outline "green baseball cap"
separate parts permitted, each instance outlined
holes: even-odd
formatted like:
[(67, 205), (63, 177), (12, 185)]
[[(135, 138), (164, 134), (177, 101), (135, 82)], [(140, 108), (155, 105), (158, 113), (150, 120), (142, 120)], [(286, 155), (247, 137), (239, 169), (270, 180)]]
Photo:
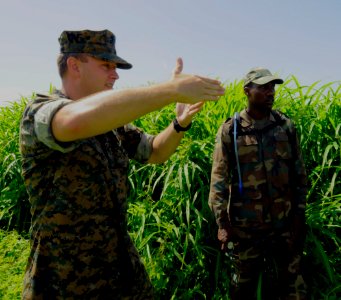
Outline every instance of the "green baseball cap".
[(269, 82), (273, 82), (276, 84), (282, 84), (284, 81), (280, 78), (276, 76), (273, 76), (271, 72), (267, 69), (259, 67), (255, 68), (253, 68), (245, 75), (244, 80), (244, 87), (250, 83), (254, 83), (259, 85), (263, 85), (269, 83)]
[(115, 47), (115, 35), (111, 31), (107, 30), (98, 31), (86, 30), (80, 31), (63, 31), (58, 39), (60, 44), (60, 53), (84, 53), (97, 58), (108, 61), (113, 62), (117, 64), (117, 68), (126, 69), (132, 68), (132, 64), (129, 63), (117, 55)]

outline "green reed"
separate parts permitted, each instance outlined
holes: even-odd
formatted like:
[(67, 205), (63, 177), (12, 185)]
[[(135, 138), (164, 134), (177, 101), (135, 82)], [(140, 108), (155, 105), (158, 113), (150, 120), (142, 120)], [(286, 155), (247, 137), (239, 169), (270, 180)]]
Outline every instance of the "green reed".
[[(142, 257), (154, 285), (157, 298), (164, 299), (229, 299), (226, 295), (229, 287), (228, 270), (230, 266), (229, 259), (220, 253), (216, 239), (216, 225), (207, 203), (215, 135), (220, 125), (236, 111), (240, 111), (246, 104), (246, 98), (243, 92), (242, 82), (236, 81), (226, 84), (226, 94), (216, 103), (206, 103), (200, 113), (196, 115), (191, 130), (187, 133), (173, 156), (162, 165), (142, 165), (135, 162), (131, 163), (129, 177), (130, 187), (128, 217), (130, 233)], [(341, 223), (340, 162), (341, 150), (340, 146), (341, 82), (322, 85), (315, 83), (309, 86), (301, 86), (296, 77), (290, 77), (283, 85), (278, 86), (275, 106), (293, 119), (296, 124), (309, 177), (309, 189), (307, 211), (308, 234), (306, 243), (304, 260), (307, 268), (306, 278), (311, 290), (312, 299), (337, 299), (341, 292), (340, 265), (341, 257), (340, 229)], [(3, 229), (27, 232), (29, 223), (28, 218), (28, 202), (21, 176), (20, 157), (18, 149), (18, 131), (20, 117), (27, 99), (0, 109), (1, 130), (0, 149), (1, 166), (0, 173), (0, 224)], [(158, 133), (169, 125), (175, 114), (173, 105), (149, 114), (134, 123), (150, 133)], [(6, 285), (11, 285), (11, 274), (0, 288), (0, 296)], [(11, 263), (4, 262), (8, 269), (19, 268), (15, 261)], [(18, 291), (22, 288), (17, 284)], [(28, 254), (24, 251), (22, 257)]]

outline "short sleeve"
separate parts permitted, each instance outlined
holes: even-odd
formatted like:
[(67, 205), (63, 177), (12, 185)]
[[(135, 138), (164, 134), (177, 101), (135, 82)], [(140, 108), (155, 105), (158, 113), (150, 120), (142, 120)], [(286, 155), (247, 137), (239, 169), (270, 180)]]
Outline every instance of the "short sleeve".
[(69, 152), (76, 148), (79, 143), (78, 141), (72, 142), (61, 142), (57, 141), (53, 135), (52, 130), (52, 120), (57, 111), (66, 105), (72, 102), (72, 100), (66, 99), (61, 99), (54, 101), (50, 101), (40, 107), (36, 112), (34, 116), (34, 130), (38, 140), (50, 148), (64, 153)]
[(146, 133), (142, 133), (141, 139), (139, 145), (138, 143), (137, 151), (134, 157), (134, 159), (138, 161), (143, 163), (147, 162), (150, 157), (152, 153), (152, 146), (155, 136)]
[(123, 127), (117, 129), (116, 131), (123, 146), (128, 154), (129, 158), (130, 158), (142, 163), (146, 163), (150, 157), (152, 153), (153, 149), (152, 144), (153, 146), (153, 141), (155, 137), (154, 135), (151, 135), (144, 132), (142, 130), (131, 124), (128, 124)]

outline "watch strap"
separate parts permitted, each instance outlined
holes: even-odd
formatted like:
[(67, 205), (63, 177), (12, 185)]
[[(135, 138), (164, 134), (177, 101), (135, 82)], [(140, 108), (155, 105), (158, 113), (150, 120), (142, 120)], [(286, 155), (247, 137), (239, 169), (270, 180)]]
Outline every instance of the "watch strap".
[(178, 133), (182, 131), (187, 131), (191, 128), (192, 124), (192, 122), (187, 126), (186, 127), (182, 127), (178, 122), (176, 118), (173, 120), (173, 124), (174, 128)]

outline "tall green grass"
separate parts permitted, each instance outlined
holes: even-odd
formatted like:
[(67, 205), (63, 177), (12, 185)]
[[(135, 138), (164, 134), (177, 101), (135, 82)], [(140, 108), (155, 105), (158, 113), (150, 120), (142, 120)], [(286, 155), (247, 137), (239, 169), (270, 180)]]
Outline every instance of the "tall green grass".
[[(207, 204), (214, 139), (219, 126), (236, 111), (241, 110), (246, 104), (241, 81), (226, 84), (226, 93), (218, 103), (206, 103), (202, 111), (196, 116), (191, 129), (185, 136), (177, 151), (168, 161), (161, 165), (143, 165), (132, 162), (129, 177), (131, 186), (128, 212), (130, 232), (140, 253), (155, 287), (157, 298), (164, 299), (228, 299), (226, 295), (229, 287), (228, 271), (230, 267), (228, 259), (218, 251), (215, 222)], [(309, 86), (301, 86), (296, 77), (291, 77), (282, 85), (278, 87), (277, 94), (276, 107), (288, 115), (296, 122), (309, 177), (309, 188), (307, 212), (308, 236), (306, 241), (305, 256), (307, 271), (306, 277), (311, 291), (312, 299), (339, 299), (341, 294), (340, 204), (340, 147), (341, 83), (332, 83), (321, 86), (317, 83)], [(1, 111), (1, 120), (7, 121), (3, 128), (7, 133), (1, 141), (12, 146), (1, 152), (3, 167), (0, 171), (1, 196), (0, 201), (1, 224), (4, 229), (28, 230), (22, 214), (27, 210), (27, 199), (23, 189), (20, 174), (17, 133), (19, 119), (25, 100), (16, 107), (11, 106)], [(158, 133), (168, 125), (174, 116), (174, 106), (169, 106), (159, 111), (149, 114), (134, 123), (150, 133)]]
[(21, 175), (21, 159), (18, 146), (19, 140), (19, 122), (27, 99), (22, 97), (19, 102), (13, 102), (5, 107), (0, 107), (0, 226), (6, 230), (15, 229), (20, 232), (25, 231), (29, 228), (30, 221), (29, 204), (26, 192)]
[(6, 232), (0, 229), (0, 299), (5, 300), (9, 300), (20, 299), (25, 267), (27, 262), (27, 258), (29, 254), (29, 244), (28, 240), (19, 235), (15, 232)]

